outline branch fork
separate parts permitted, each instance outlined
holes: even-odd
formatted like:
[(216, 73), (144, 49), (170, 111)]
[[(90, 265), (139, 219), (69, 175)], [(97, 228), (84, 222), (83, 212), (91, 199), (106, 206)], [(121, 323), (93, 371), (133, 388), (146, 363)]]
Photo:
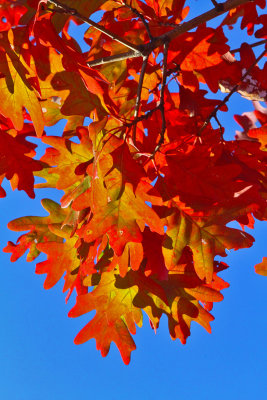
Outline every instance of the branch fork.
[[(106, 57), (88, 62), (87, 64), (90, 68), (100, 65), (131, 58), (142, 57), (143, 61), (138, 84), (136, 100), (134, 112), (134, 120), (124, 125), (127, 127), (133, 126), (133, 141), (136, 145), (136, 127), (137, 123), (147, 118), (156, 110), (160, 110), (161, 114), (161, 123), (160, 138), (152, 155), (152, 159), (164, 141), (164, 136), (166, 128), (166, 123), (164, 107), (164, 95), (167, 77), (174, 71), (167, 69), (168, 44), (171, 40), (224, 13), (240, 5), (248, 3), (251, 0), (228, 0), (223, 3), (219, 3), (215, 0), (211, 0), (214, 8), (186, 22), (179, 24), (170, 31), (158, 37), (153, 37), (148, 24), (144, 16), (136, 9), (129, 4), (124, 0), (119, 2), (132, 11), (143, 23), (149, 37), (150, 41), (143, 45), (137, 46), (111, 32), (92, 20), (83, 16), (76, 10), (60, 3), (56, 0), (48, 0), (49, 3), (53, 4), (56, 8), (49, 11), (57, 12), (61, 12), (75, 17), (92, 26), (107, 36), (128, 48), (127, 52)], [(160, 92), (160, 100), (159, 105), (148, 113), (141, 116), (139, 114), (144, 77), (149, 56), (151, 52), (162, 45), (164, 49), (163, 54), (162, 80)], [(218, 119), (217, 114), (218, 110), (226, 103), (239, 86), (238, 83), (225, 98), (213, 111), (206, 120), (198, 133), (199, 137), (212, 118), (216, 119), (222, 134), (222, 127)], [(242, 82), (255, 64), (262, 58), (266, 51), (264, 51), (242, 77)]]

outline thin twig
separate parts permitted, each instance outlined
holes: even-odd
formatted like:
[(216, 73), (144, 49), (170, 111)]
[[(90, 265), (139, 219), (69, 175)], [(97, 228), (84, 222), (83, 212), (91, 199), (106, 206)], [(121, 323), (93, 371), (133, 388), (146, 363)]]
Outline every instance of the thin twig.
[(187, 22), (178, 25), (172, 30), (158, 37), (154, 38), (151, 42), (141, 46), (135, 46), (131, 44), (112, 33), (93, 21), (82, 16), (74, 9), (64, 6), (55, 0), (49, 0), (51, 4), (53, 4), (66, 11), (66, 13), (74, 16), (93, 26), (110, 37), (126, 46), (132, 50), (131, 52), (127, 52), (91, 61), (87, 64), (91, 67), (108, 63), (141, 56), (148, 55), (155, 49), (159, 47), (169, 40), (176, 38), (186, 32), (191, 30), (208, 21), (238, 6), (248, 2), (251, 0), (228, 0), (223, 3), (219, 3), (223, 6), (223, 10), (218, 11), (215, 6), (215, 8), (196, 17)]
[[(48, 0), (49, 2), (50, 3), (54, 5), (63, 12), (79, 19), (88, 24), (92, 26), (115, 41), (116, 41), (130, 49), (138, 53), (139, 53), (139, 48), (133, 44), (122, 38), (111, 32), (92, 20), (81, 15), (76, 9), (72, 8), (60, 3), (56, 0)], [(56, 12), (59, 10), (55, 9), (52, 11)]]
[(219, 3), (215, 0), (211, 0), (211, 1), (217, 10), (218, 11), (223, 11), (224, 8), (222, 7), (224, 7), (222, 3)]
[[(252, 44), (249, 44), (249, 45), (251, 48), (259, 46), (267, 43), (267, 39), (263, 39), (263, 40), (256, 42)], [(241, 48), (241, 47), (239, 48), (237, 48), (229, 51), (232, 53), (235, 53), (240, 52)]]
[(150, 110), (146, 113), (140, 116), (139, 116), (133, 120), (129, 121), (131, 122), (125, 122), (128, 120), (123, 121), (124, 126), (128, 128), (130, 128), (135, 125), (139, 122), (143, 121), (147, 119), (156, 111), (160, 109), (160, 105), (159, 105), (154, 108)]
[(139, 79), (137, 94), (136, 101), (134, 116), (134, 118), (136, 118), (138, 117), (139, 107), (140, 107), (141, 95), (145, 73), (146, 68), (148, 60), (148, 56), (146, 56), (145, 58), (144, 56), (143, 62)]
[(170, 75), (175, 73), (177, 77), (178, 74), (179, 76), (180, 70), (180, 65), (176, 64), (178, 63), (172, 62), (177, 66), (173, 68), (168, 70), (167, 72), (167, 76), (171, 76)]
[(159, 142), (157, 144), (154, 150), (152, 157), (153, 158), (156, 153), (160, 148), (164, 141), (164, 136), (166, 128), (165, 107), (164, 108), (165, 102), (164, 97), (166, 84), (167, 74), (167, 61), (168, 53), (169, 41), (167, 40), (164, 44), (163, 60), (162, 81), (161, 89), (160, 94), (160, 102), (159, 107), (161, 114), (162, 123)]
[(177, 28), (178, 25), (174, 23), (170, 23), (162, 21), (157, 21), (158, 25), (162, 26), (169, 27)]
[(144, 16), (136, 9), (130, 5), (128, 4), (124, 1), (124, 6), (128, 8), (135, 14), (140, 18), (144, 25), (150, 40), (151, 42), (153, 39), (153, 37), (151, 33), (149, 25), (146, 20)]
[[(148, 60), (148, 56), (143, 57), (143, 61), (139, 79), (137, 93), (135, 108), (134, 115), (134, 119), (136, 119), (138, 117), (141, 99), (141, 95), (142, 91), (145, 72)], [(136, 143), (136, 125), (135, 123), (133, 130), (133, 142)]]
[(113, 62), (120, 61), (131, 58), (141, 57), (143, 53), (139, 53), (135, 51), (128, 51), (130, 52), (121, 53), (110, 56), (105, 57), (97, 59), (87, 62), (87, 64), (89, 67), (93, 67), (97, 66), (102, 65)]
[(219, 127), (221, 138), (222, 140), (223, 138), (223, 127), (219, 120), (217, 115), (215, 115), (214, 118), (216, 121)]
[(225, 97), (221, 102), (219, 105), (217, 105), (205, 121), (199, 131), (197, 136), (200, 136), (202, 132), (207, 126), (211, 119), (215, 117), (216, 120), (217, 113), (221, 108), (221, 107), (227, 103), (233, 94), (237, 91), (239, 87), (247, 76), (248, 76), (254, 67), (261, 59), (266, 54), (267, 50), (265, 48), (264, 51), (259, 55), (242, 76), (240, 82), (234, 86), (230, 92)]
[(167, 40), (171, 40), (178, 37), (184, 33), (196, 28), (200, 25), (211, 20), (224, 13), (240, 5), (250, 2), (252, 0), (228, 0), (221, 4), (220, 2), (221, 6), (219, 11), (216, 7), (186, 22), (180, 24), (172, 30), (162, 35), (155, 38), (152, 43), (151, 46), (147, 45), (146, 51), (150, 52), (156, 48), (164, 44)]

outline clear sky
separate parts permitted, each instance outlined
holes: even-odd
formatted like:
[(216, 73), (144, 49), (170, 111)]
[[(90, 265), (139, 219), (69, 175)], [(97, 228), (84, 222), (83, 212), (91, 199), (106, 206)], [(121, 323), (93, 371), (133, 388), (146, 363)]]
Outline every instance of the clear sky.
[[(8, 254), (0, 252), (2, 285), (0, 299), (2, 305), (0, 339), (0, 398), (4, 400), (66, 400), (80, 398), (89, 398), (117, 400), (124, 397), (130, 399), (166, 400), (169, 396), (174, 399), (184, 400), (191, 399), (206, 400), (215, 396), (216, 400), (237, 400), (264, 399), (267, 388), (266, 317), (266, 278), (255, 274), (253, 266), (265, 254), (267, 225), (257, 223), (255, 231), (256, 243), (253, 248), (230, 253), (228, 260), (231, 268), (221, 273), (222, 277), (231, 283), (230, 288), (225, 290), (223, 302), (215, 304), (213, 312), (216, 318), (212, 323), (212, 335), (209, 334), (201, 327), (193, 323), (191, 336), (184, 347), (179, 341), (172, 341), (169, 335), (166, 320), (163, 319), (156, 336), (144, 317), (144, 328), (138, 329), (134, 338), (138, 349), (133, 352), (130, 366), (124, 366), (116, 346), (112, 345), (108, 356), (104, 359), (96, 349), (94, 340), (78, 346), (73, 344), (73, 339), (87, 320), (87, 316), (74, 319), (67, 318), (67, 313), (73, 304), (73, 299), (65, 305), (65, 296), (62, 292), (62, 281), (48, 291), (43, 290), (44, 276), (34, 275), (34, 263), (28, 263), (23, 259), (11, 264)], [(7, 199), (1, 199), (1, 249), (8, 239), (16, 239), (17, 235), (5, 227), (9, 220), (22, 215), (42, 215), (38, 200), (42, 198), (38, 194), (36, 200), (29, 200), (23, 192), (9, 192)], [(42, 197), (49, 195), (45, 189)]]
[[(266, 278), (255, 274), (253, 266), (266, 254), (267, 223), (257, 223), (252, 233), (256, 240), (255, 247), (230, 253), (226, 261), (231, 267), (220, 275), (232, 285), (225, 290), (223, 302), (215, 304), (213, 311), (212, 334), (208, 334), (204, 329), (196, 324), (192, 325), (191, 336), (185, 346), (178, 341), (172, 341), (164, 317), (156, 336), (145, 317), (143, 329), (138, 328), (134, 339), (138, 349), (132, 353), (131, 365), (125, 366), (116, 347), (112, 345), (108, 356), (104, 359), (96, 349), (94, 340), (78, 346), (74, 345), (73, 338), (88, 320), (88, 316), (72, 319), (66, 316), (75, 299), (71, 299), (66, 306), (62, 280), (48, 292), (43, 289), (44, 276), (34, 274), (35, 263), (27, 263), (23, 257), (14, 264), (9, 261), (10, 255), (0, 251), (0, 258), (2, 286), (0, 291), (1, 317), (0, 342), (0, 400), (38, 400), (101, 399), (118, 400), (123, 398), (130, 399), (165, 400), (169, 398), (177, 400), (199, 399), (236, 400), (264, 399), (267, 391), (266, 310)], [(11, 192), (8, 181), (4, 186), (9, 195), (0, 201), (1, 222), (0, 239), (0, 249), (4, 247), (8, 240), (16, 241), (18, 235), (5, 227), (10, 220), (25, 215), (46, 215), (40, 204), (40, 199), (47, 197), (55, 198), (55, 194), (48, 190), (40, 190), (35, 200), (30, 200), (24, 192)], [(252, 104), (236, 95), (232, 103), (232, 114), (250, 110)], [(229, 134), (238, 129), (231, 116), (227, 121)], [(240, 44), (243, 40), (241, 36), (235, 40)]]

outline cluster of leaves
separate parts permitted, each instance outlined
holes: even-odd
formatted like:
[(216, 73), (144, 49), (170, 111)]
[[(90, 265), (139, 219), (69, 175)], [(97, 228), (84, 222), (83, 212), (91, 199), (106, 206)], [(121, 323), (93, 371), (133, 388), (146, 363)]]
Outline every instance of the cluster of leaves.
[[(43, 178), (43, 183), (35, 184), (35, 188), (53, 188), (65, 191), (60, 204), (46, 198), (41, 203), (50, 215), (46, 217), (21, 217), (9, 223), (10, 230), (26, 232), (15, 243), (9, 242), (4, 251), (11, 253), (11, 261), (15, 261), (27, 251), (27, 261), (35, 260), (41, 252), (47, 255), (47, 260), (36, 264), (36, 274), (46, 274), (44, 288), (51, 288), (64, 276), (64, 291), (77, 292), (77, 303), (68, 315), (73, 318), (96, 309), (96, 314), (77, 336), (74, 343), (82, 343), (94, 337), (103, 356), (107, 355), (112, 341), (116, 343), (125, 363), (129, 363), (131, 351), (136, 348), (131, 335), (142, 325), (143, 312), (148, 315), (152, 328), (156, 331), (163, 313), (167, 316), (171, 337), (185, 343), (190, 333), (190, 324), (194, 320), (210, 332), (212, 303), (224, 299), (220, 291), (229, 285), (217, 274), (229, 266), (217, 258), (226, 256), (226, 250), (250, 247), (254, 240), (247, 232), (226, 226), (233, 221), (252, 228), (254, 219), (267, 220), (266, 138), (267, 114), (259, 102), (255, 102), (255, 111), (235, 117), (245, 131), (238, 133), (238, 140), (225, 140), (223, 126), (216, 115), (218, 111), (227, 111), (227, 102), (235, 91), (251, 100), (258, 101), (267, 100), (267, 63), (261, 68), (256, 64), (265, 55), (267, 15), (257, 15), (265, 6), (265, 0), (229, 0), (224, 3), (211, 2), (212, 10), (192, 20), (187, 19), (189, 8), (184, 0), (60, 0), (2, 0), (0, 8), (0, 85), (1, 91), (0, 114), (0, 183), (7, 177), (14, 189), (24, 190), (30, 197), (34, 198), (34, 177)], [(241, 18), (242, 29), (259, 39), (264, 50), (257, 59), (251, 46), (246, 43), (231, 53), (226, 32)], [(86, 23), (90, 25), (83, 38), (90, 50), (82, 53), (78, 42), (69, 33), (70, 22), (77, 24)], [(26, 139), (33, 135), (49, 147), (39, 161), (35, 159), (35, 146)], [(54, 125), (63, 118), (68, 122), (59, 136), (47, 136), (43, 129)], [(229, 92), (223, 100), (208, 99), (204, 86), (211, 92)], [(221, 14), (226, 16), (216, 28), (208, 27), (205, 22)], [(102, 10), (102, 20), (97, 23), (89, 18), (98, 10)], [(266, 276), (266, 258), (255, 269)], [(92, 120), (88, 127), (84, 124), (85, 116)], [(0, 186), (0, 196), (5, 197), (5, 190)]]

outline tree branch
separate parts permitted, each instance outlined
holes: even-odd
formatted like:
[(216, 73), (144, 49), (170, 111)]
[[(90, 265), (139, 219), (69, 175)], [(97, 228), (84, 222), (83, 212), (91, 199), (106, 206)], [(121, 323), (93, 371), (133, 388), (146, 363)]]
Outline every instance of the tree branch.
[[(223, 3), (219, 3), (215, 0), (211, 0), (215, 7), (212, 9), (198, 16), (187, 22), (180, 24), (172, 30), (158, 37), (152, 37), (150, 30), (145, 17), (134, 8), (124, 2), (125, 7), (127, 7), (141, 19), (146, 29), (150, 39), (150, 43), (140, 46), (136, 46), (116, 35), (90, 19), (83, 16), (76, 10), (60, 3), (56, 0), (47, 0), (52, 4), (56, 6), (59, 10), (55, 9), (54, 11), (60, 11), (73, 16), (92, 26), (112, 39), (128, 47), (131, 51), (94, 60), (87, 63), (88, 66), (91, 67), (108, 63), (136, 57), (143, 56), (144, 60), (142, 66), (138, 87), (134, 116), (134, 121), (125, 125), (130, 126), (134, 125), (133, 142), (136, 138), (136, 125), (139, 121), (148, 117), (150, 112), (139, 118), (138, 116), (140, 105), (143, 82), (146, 67), (149, 54), (157, 47), (164, 46), (163, 70), (162, 83), (160, 94), (160, 105), (151, 111), (151, 114), (158, 109), (161, 111), (162, 125), (160, 135), (160, 139), (153, 153), (153, 157), (164, 141), (164, 136), (166, 128), (166, 122), (164, 108), (164, 93), (168, 74), (167, 67), (168, 46), (170, 41), (204, 23), (209, 21), (226, 12), (240, 5), (250, 2), (252, 0), (228, 0)], [(217, 115), (218, 110), (227, 102), (240, 85), (240, 83), (235, 85), (228, 95), (224, 99), (213, 111), (204, 123), (199, 132), (198, 137), (214, 116), (222, 133), (222, 127), (218, 120)], [(255, 61), (242, 77), (241, 83), (256, 63), (265, 55), (265, 50)], [(264, 43), (266, 41), (261, 41), (251, 47)]]
[(113, 62), (120, 61), (131, 58), (141, 57), (142, 55), (142, 53), (134, 51), (128, 51), (130, 52), (121, 53), (110, 56), (105, 57), (97, 59), (87, 62), (87, 65), (90, 67), (94, 67), (100, 65), (102, 65)]
[[(139, 48), (133, 44), (122, 38), (111, 32), (92, 20), (81, 15), (76, 9), (72, 8), (60, 3), (56, 0), (48, 0), (51, 4), (55, 5), (58, 9), (65, 13), (77, 18), (88, 24), (92, 26), (96, 29), (103, 33), (115, 41), (116, 41), (125, 46), (131, 50), (135, 52), (140, 53)], [(52, 11), (58, 12), (58, 10), (56, 9)]]
[(223, 4), (221, 3), (219, 3), (215, 0), (211, 0), (211, 1), (215, 7), (217, 11), (222, 11), (223, 9)]
[(137, 117), (136, 118), (135, 120), (130, 120), (130, 122), (126, 122), (126, 118), (124, 121), (122, 121), (125, 127), (129, 128), (135, 125), (139, 122), (143, 121), (147, 119), (156, 111), (160, 109), (160, 105), (159, 105), (154, 108), (148, 111), (147, 113)]
[(223, 3), (220, 3), (221, 6), (219, 11), (216, 7), (198, 16), (187, 22), (180, 24), (172, 30), (160, 36), (153, 39), (151, 45), (147, 45), (145, 50), (149, 53), (166, 42), (166, 40), (171, 40), (199, 26), (199, 25), (209, 21), (226, 12), (240, 5), (250, 2), (252, 0), (228, 0)]
[(165, 89), (167, 77), (167, 61), (168, 53), (169, 41), (167, 40), (164, 44), (163, 64), (162, 77), (162, 82), (160, 94), (160, 101), (159, 108), (161, 113), (162, 123), (159, 142), (157, 144), (153, 153), (153, 154), (152, 158), (160, 148), (164, 141), (164, 136), (166, 128), (165, 110), (164, 105), (165, 100), (164, 99)]
[[(267, 43), (267, 39), (263, 39), (263, 40), (256, 42), (252, 44), (249, 44), (249, 45), (251, 48), (259, 46)], [(235, 53), (240, 52), (241, 48), (237, 48), (229, 51), (232, 53)]]
[(247, 3), (252, 0), (229, 0), (219, 4), (223, 6), (218, 10), (215, 6), (215, 8), (187, 22), (185, 22), (179, 25), (174, 29), (156, 38), (153, 38), (151, 42), (142, 46), (135, 46), (112, 33), (93, 21), (82, 16), (75, 10), (59, 3), (57, 0), (47, 0), (52, 4), (58, 7), (65, 12), (76, 17), (93, 26), (113, 39), (131, 49), (131, 51), (98, 59), (89, 62), (87, 66), (92, 67), (108, 63), (141, 56), (148, 55), (156, 48), (164, 44), (167, 40), (171, 40), (186, 32), (195, 28), (200, 24), (208, 21), (240, 5)]
[[(138, 85), (136, 101), (134, 114), (134, 118), (135, 120), (138, 116), (140, 106), (141, 96), (143, 84), (144, 76), (145, 76), (145, 72), (148, 60), (148, 56), (146, 56), (145, 58), (144, 56), (142, 67), (140, 74)], [(133, 135), (133, 141), (135, 144), (136, 140), (136, 124), (134, 124)]]

